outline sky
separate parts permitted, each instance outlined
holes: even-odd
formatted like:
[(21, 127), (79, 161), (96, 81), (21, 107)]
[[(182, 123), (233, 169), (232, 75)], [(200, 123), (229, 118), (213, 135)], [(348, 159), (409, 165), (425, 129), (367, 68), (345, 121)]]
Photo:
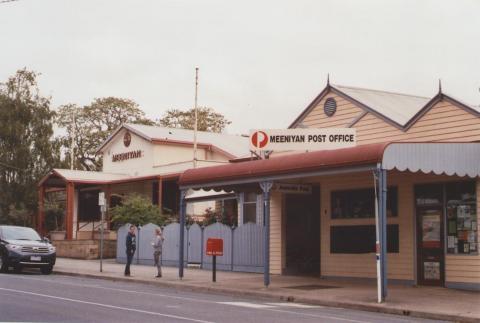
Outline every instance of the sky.
[(137, 102), (150, 118), (158, 119), (170, 108), (186, 109), (194, 106), (195, 67), (199, 67), (199, 105), (212, 107), (233, 122), (226, 130), (231, 134), (247, 133), (254, 128), (286, 128), (325, 87), (328, 73), (332, 83), (433, 97), (438, 92), (438, 79), (442, 79), (443, 91), (469, 104), (480, 105), (480, 0), (399, 0), (314, 0), (248, 0), (236, 1), (214, 0), (20, 0), (0, 4), (0, 81), (4, 81), (17, 70), (24, 67), (41, 73), (39, 84), (42, 95), (51, 96), (54, 109), (65, 103), (89, 104), (94, 98), (112, 96), (128, 98)]

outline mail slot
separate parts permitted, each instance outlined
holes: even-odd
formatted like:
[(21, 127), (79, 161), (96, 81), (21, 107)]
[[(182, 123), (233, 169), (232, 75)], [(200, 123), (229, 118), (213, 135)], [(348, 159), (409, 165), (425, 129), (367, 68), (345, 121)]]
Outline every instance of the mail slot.
[(207, 240), (206, 249), (206, 254), (210, 256), (223, 256), (223, 239), (217, 238), (210, 238)]

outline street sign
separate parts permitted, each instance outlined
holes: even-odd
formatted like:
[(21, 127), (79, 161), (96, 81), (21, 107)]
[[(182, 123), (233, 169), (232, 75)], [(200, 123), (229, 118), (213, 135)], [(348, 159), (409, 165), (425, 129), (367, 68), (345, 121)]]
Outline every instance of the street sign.
[(352, 128), (311, 128), (307, 129), (303, 128), (301, 129), (271, 129), (251, 130), (250, 135), (250, 149), (254, 151), (273, 151), (308, 150), (335, 149), (352, 147), (356, 146), (356, 130)]
[(207, 241), (206, 250), (206, 254), (210, 256), (223, 256), (223, 239), (215, 238), (209, 238)]
[(100, 192), (99, 195), (98, 205), (101, 206), (105, 205), (105, 194), (104, 192)]

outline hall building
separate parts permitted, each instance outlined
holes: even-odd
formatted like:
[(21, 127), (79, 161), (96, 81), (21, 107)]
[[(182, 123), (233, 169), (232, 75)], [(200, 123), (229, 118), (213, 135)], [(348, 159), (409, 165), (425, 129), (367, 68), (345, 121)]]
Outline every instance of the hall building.
[[(174, 214), (178, 214), (179, 201), (178, 178), (184, 170), (194, 167), (193, 146), (194, 131), (190, 130), (133, 124), (124, 124), (114, 131), (99, 147), (97, 153), (102, 155), (103, 168), (100, 172), (63, 169), (54, 169), (43, 178), (38, 185), (39, 189), (39, 207), (37, 227), (40, 231), (45, 233), (45, 197), (48, 192), (57, 191), (64, 192), (66, 208), (64, 228), (56, 239), (67, 240), (98, 240), (101, 214), (98, 202), (100, 192), (104, 192), (109, 207), (116, 207), (127, 194), (136, 193), (146, 197), (164, 211)], [(196, 168), (227, 163), (232, 159), (249, 154), (248, 145), (248, 137), (197, 131), (197, 147)], [(215, 196), (225, 207), (236, 210), (237, 196), (225, 193)], [(206, 204), (199, 203), (189, 211), (193, 217), (201, 215), (208, 206), (215, 208), (215, 202)], [(111, 230), (111, 218), (107, 210), (105, 226), (107, 237), (113, 240), (116, 238), (115, 231)], [(193, 200), (201, 200), (208, 192), (200, 194), (198, 192), (189, 197)]]

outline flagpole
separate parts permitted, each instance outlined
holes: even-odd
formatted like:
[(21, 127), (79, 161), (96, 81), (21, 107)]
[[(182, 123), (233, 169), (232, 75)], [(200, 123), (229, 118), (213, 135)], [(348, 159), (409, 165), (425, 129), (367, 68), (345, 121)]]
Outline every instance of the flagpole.
[(194, 129), (193, 150), (193, 167), (196, 168), (197, 166), (197, 141), (198, 121), (198, 91), (198, 75), (199, 69), (197, 66), (195, 69), (195, 94), (194, 115)]

